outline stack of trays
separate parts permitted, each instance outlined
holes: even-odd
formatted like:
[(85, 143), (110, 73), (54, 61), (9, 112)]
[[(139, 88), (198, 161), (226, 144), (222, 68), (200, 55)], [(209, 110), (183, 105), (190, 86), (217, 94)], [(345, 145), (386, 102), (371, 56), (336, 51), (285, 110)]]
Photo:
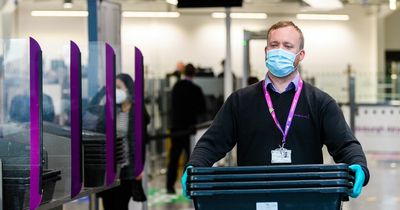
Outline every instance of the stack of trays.
[[(106, 135), (102, 134), (84, 131), (83, 136), (84, 170), (84, 187), (96, 187), (103, 186), (105, 182), (106, 164)], [(116, 164), (126, 161), (126, 149), (122, 138), (116, 138), (115, 147)]]
[(347, 199), (347, 193), (351, 185), (353, 177), (349, 175), (348, 165), (344, 164), (338, 164), (336, 165), (291, 165), (236, 167), (197, 167), (188, 169), (187, 193), (193, 198), (196, 210), (218, 210), (222, 209), (237, 210), (277, 209), (282, 210), (307, 210), (312, 209), (339, 210), (341, 207), (341, 202)]
[[(4, 193), (3, 195), (4, 199), (3, 204), (3, 209), (12, 210), (18, 210), (29, 209), (30, 178), (30, 169), (22, 169), (19, 167), (13, 167), (15, 168), (3, 169), (3, 189)], [(61, 179), (61, 170), (54, 170), (44, 169), (41, 182), (42, 186), (42, 190), (43, 194), (41, 204), (49, 202), (52, 198), (54, 193), (55, 186), (57, 181)]]

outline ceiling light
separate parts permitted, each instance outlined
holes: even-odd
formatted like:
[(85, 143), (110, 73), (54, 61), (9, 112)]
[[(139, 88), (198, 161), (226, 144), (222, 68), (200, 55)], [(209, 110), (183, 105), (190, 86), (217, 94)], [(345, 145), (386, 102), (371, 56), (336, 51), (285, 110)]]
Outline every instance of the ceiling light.
[(73, 6), (72, 0), (64, 0), (63, 7), (65, 9), (71, 9)]
[(166, 0), (167, 3), (171, 4), (176, 6), (178, 4), (178, 0)]
[(306, 3), (312, 7), (318, 9), (327, 10), (331, 10), (343, 8), (343, 3), (339, 0), (302, 0)]
[[(267, 18), (267, 14), (263, 13), (230, 13), (230, 17), (233, 19), (265, 19)], [(215, 12), (210, 15), (214, 18), (225, 18), (226, 16), (226, 14), (221, 12)]]
[(396, 10), (397, 8), (397, 0), (389, 0), (389, 6), (390, 10)]
[(397, 80), (398, 76), (395, 74), (391, 74), (391, 79), (393, 80)]
[(348, 15), (343, 15), (325, 14), (297, 14), (296, 17), (297, 19), (302, 20), (331, 20), (346, 21), (350, 19)]
[(32, 11), (31, 14), (31, 16), (40, 17), (86, 17), (88, 16), (88, 12), (86, 11)]
[(180, 14), (179, 12), (132, 12), (126, 11), (122, 13), (123, 18), (124, 17), (128, 17), (143, 18), (177, 18), (181, 15)]

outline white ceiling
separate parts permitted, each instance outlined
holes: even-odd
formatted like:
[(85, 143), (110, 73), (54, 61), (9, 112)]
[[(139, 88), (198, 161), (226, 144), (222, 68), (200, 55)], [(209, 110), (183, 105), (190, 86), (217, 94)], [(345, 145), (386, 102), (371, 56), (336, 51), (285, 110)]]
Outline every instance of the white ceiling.
[[(306, 4), (301, 0), (244, 0), (243, 8), (233, 8), (232, 11), (249, 12), (263, 12), (269, 15), (278, 15), (295, 14), (301, 12), (337, 13), (346, 14), (351, 14), (351, 12), (354, 8), (363, 9), (368, 13), (375, 11), (379, 11), (379, 7), (388, 7), (389, 0), (341, 0), (345, 5), (343, 9), (332, 11), (317, 11)], [(178, 11), (189, 14), (192, 13), (208, 13), (216, 11), (223, 11), (225, 8), (212, 8), (190, 9), (178, 9), (174, 6), (167, 3), (163, 0), (111, 0), (111, 1), (120, 3), (123, 10), (136, 11)], [(26, 8), (48, 10), (63, 9), (63, 0), (19, 0)], [(74, 6), (71, 10), (85, 10), (87, 0), (73, 0)]]

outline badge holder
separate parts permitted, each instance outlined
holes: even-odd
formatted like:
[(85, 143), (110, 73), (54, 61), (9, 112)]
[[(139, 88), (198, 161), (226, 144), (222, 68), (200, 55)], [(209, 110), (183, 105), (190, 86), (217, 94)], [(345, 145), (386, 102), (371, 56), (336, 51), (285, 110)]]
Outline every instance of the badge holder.
[(278, 148), (274, 150), (271, 150), (271, 162), (272, 164), (287, 163), (291, 163), (291, 150), (284, 148), (284, 144)]

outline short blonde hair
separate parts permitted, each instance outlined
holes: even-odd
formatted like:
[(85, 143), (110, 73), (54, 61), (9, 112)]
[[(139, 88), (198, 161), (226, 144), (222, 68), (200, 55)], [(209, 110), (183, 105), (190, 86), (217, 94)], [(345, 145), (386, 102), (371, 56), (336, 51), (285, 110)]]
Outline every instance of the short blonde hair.
[(281, 28), (288, 27), (293, 27), (300, 35), (300, 49), (303, 49), (304, 47), (304, 37), (302, 32), (298, 26), (296, 25), (291, 21), (279, 21), (270, 27), (267, 32), (267, 42), (268, 42), (271, 31)]

